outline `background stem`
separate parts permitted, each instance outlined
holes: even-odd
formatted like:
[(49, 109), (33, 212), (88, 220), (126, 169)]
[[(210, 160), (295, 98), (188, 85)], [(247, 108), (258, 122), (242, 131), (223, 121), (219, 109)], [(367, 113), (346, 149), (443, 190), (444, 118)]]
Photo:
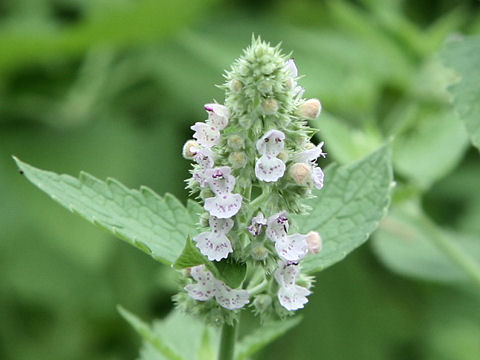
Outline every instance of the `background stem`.
[(233, 326), (226, 323), (223, 324), (221, 335), (220, 349), (219, 353), (218, 360), (233, 360), (234, 358), (235, 346), (237, 330), (239, 321), (234, 321)]

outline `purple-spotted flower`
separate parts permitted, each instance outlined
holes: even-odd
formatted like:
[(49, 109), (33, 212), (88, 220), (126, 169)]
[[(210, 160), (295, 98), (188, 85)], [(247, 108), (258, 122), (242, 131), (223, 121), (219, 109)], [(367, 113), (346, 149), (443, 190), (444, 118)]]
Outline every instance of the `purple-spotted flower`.
[(274, 276), (279, 286), (277, 296), (280, 303), (286, 309), (291, 311), (301, 309), (309, 300), (305, 297), (312, 293), (306, 288), (296, 285), (296, 279), (299, 273), (298, 265), (284, 263), (280, 261), (278, 269), (275, 272)]
[(230, 114), (229, 110), (226, 106), (218, 104), (213, 103), (209, 104), (205, 104), (204, 107), (207, 112), (209, 116), (205, 123), (214, 126), (218, 130), (223, 130), (228, 124), (229, 118), (229, 114)]
[(276, 214), (270, 217), (267, 222), (267, 228), (266, 233), (267, 237), (275, 243), (275, 248), (279, 256), (286, 261), (292, 263), (296, 263), (306, 256), (308, 252), (307, 235), (297, 234), (287, 235), (289, 227), (288, 219), (285, 211)]
[(227, 166), (223, 166), (205, 170), (205, 181), (216, 196), (205, 199), (204, 207), (211, 215), (221, 219), (229, 218), (237, 214), (241, 207), (242, 201), (242, 196), (239, 194), (232, 194), (235, 184), (235, 179), (233, 175), (231, 175), (231, 168)]
[(192, 239), (196, 242), (196, 245), (202, 254), (212, 261), (219, 261), (224, 258), (227, 258), (229, 253), (233, 251), (230, 240), (226, 236), (232, 228), (234, 224), (233, 220), (229, 219), (220, 219), (212, 215), (209, 220), (211, 231), (207, 232), (203, 232)]
[(196, 181), (200, 184), (201, 187), (207, 186), (205, 182), (206, 178), (205, 171), (210, 168), (214, 167), (215, 155), (209, 148), (205, 148), (197, 146), (198, 147), (191, 147), (190, 150), (193, 155), (192, 157), (195, 162), (201, 166), (193, 171), (193, 177)]
[(316, 163), (317, 158), (320, 157), (326, 158), (326, 153), (324, 153), (322, 149), (324, 142), (322, 142), (318, 145), (313, 147), (313, 144), (309, 144), (311, 147), (295, 156), (295, 161), (298, 163), (304, 163), (308, 164), (311, 168), (312, 172), (312, 178), (314, 186), (318, 189), (323, 188), (324, 174), (322, 170)]
[(251, 223), (251, 225), (247, 227), (247, 229), (253, 236), (257, 236), (261, 234), (262, 228), (263, 226), (267, 225), (267, 221), (263, 213), (262, 212), (258, 212), (256, 216), (252, 218)]
[(210, 148), (219, 143), (220, 137), (220, 132), (218, 128), (212, 125), (201, 122), (197, 122), (190, 128), (196, 132), (193, 134), (193, 138), (195, 138), (200, 145), (206, 148)]
[(284, 175), (285, 169), (286, 167), (283, 161), (276, 157), (283, 150), (284, 146), (285, 134), (278, 130), (270, 130), (260, 139), (256, 142), (256, 147), (261, 156), (259, 160), (256, 162), (255, 169), (255, 174), (258, 179), (265, 182), (275, 182)]
[(206, 269), (205, 265), (201, 265), (190, 268), (190, 275), (197, 283), (186, 285), (184, 288), (187, 292), (194, 300), (203, 301), (209, 300), (215, 297), (216, 301), (223, 307), (232, 310), (241, 308), (249, 302), (249, 295), (248, 291), (241, 289), (231, 289), (222, 282), (216, 279), (210, 271)]

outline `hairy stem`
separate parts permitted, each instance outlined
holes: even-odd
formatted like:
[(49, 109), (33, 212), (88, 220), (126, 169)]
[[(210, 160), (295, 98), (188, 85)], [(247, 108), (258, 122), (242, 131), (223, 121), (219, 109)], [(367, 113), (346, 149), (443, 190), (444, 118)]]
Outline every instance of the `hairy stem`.
[(234, 321), (233, 325), (231, 325), (224, 323), (222, 328), (221, 335), (220, 349), (218, 357), (218, 360), (233, 360), (234, 358), (235, 346), (237, 330), (239, 321)]

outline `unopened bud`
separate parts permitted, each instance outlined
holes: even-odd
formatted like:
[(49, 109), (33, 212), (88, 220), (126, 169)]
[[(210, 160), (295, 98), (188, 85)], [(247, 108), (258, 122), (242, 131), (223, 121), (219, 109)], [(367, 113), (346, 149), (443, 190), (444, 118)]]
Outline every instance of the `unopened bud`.
[(315, 231), (312, 231), (307, 234), (307, 239), (306, 239), (308, 247), (308, 252), (312, 254), (316, 254), (320, 252), (322, 249), (322, 241), (321, 237), (319, 233)]
[(227, 143), (228, 145), (231, 149), (236, 150), (240, 150), (244, 148), (244, 140), (241, 136), (237, 135), (232, 135), (228, 138)]
[(311, 167), (309, 164), (303, 163), (295, 163), (290, 167), (289, 172), (290, 177), (294, 180), (297, 185), (304, 186), (312, 186), (313, 182), (312, 181), (312, 172)]
[(305, 147), (305, 150), (310, 150), (316, 147), (315, 144), (314, 144), (310, 142), (309, 142), (305, 145), (304, 149)]
[(313, 120), (317, 118), (320, 113), (321, 109), (321, 104), (319, 100), (317, 99), (310, 99), (306, 101), (297, 109), (297, 114), (302, 117), (308, 119)]
[(270, 115), (275, 114), (278, 110), (278, 103), (275, 99), (271, 98), (267, 99), (262, 103), (262, 108), (265, 114)]
[(188, 140), (184, 145), (182, 150), (182, 154), (185, 159), (192, 159), (196, 152), (194, 149), (199, 147), (199, 144), (194, 140)]
[(230, 83), (230, 87), (231, 91), (236, 92), (236, 93), (240, 91), (243, 87), (242, 83), (238, 80), (236, 79), (232, 79)]
[(214, 195), (214, 194), (209, 188), (205, 188), (201, 190), (200, 195), (201, 198), (204, 199), (211, 197), (215, 196)]
[(254, 260), (258, 261), (262, 261), (266, 259), (267, 258), (269, 253), (268, 249), (263, 246), (262, 244), (257, 244), (259, 245), (254, 246), (251, 251), (251, 256)]
[(253, 305), (258, 313), (262, 313), (265, 312), (269, 308), (272, 303), (272, 299), (270, 295), (265, 294), (261, 294), (256, 296), (253, 302)]
[(258, 92), (259, 91), (264, 94), (268, 93), (272, 91), (272, 82), (269, 80), (265, 80), (261, 82), (257, 85)]
[(232, 167), (232, 168), (236, 169), (243, 168), (247, 164), (247, 160), (246, 156), (244, 152), (233, 152), (229, 155), (228, 159)]
[(287, 162), (289, 157), (288, 154), (288, 152), (284, 150), (282, 150), (277, 156), (277, 158), (283, 161), (283, 162)]

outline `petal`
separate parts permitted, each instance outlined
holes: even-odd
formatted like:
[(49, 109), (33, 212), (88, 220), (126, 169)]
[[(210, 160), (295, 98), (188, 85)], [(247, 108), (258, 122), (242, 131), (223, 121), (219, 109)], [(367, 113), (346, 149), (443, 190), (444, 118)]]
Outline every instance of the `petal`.
[(242, 201), (242, 197), (240, 194), (236, 194), (226, 193), (228, 194), (219, 195), (209, 198), (205, 199), (204, 208), (213, 216), (223, 219), (229, 218), (237, 214), (241, 207)]
[(185, 286), (184, 289), (186, 290), (190, 297), (191, 297), (195, 300), (204, 301), (206, 301), (212, 298), (215, 294), (215, 289), (212, 287), (206, 287), (199, 283), (195, 283), (197, 284), (190, 284)]
[(267, 225), (267, 221), (265, 217), (262, 212), (258, 212), (257, 216), (253, 217), (251, 221), (251, 225), (247, 227), (247, 229), (253, 236), (257, 236), (260, 235), (263, 226)]
[(209, 270), (207, 270), (205, 265), (199, 265), (191, 268), (190, 269), (190, 276), (195, 280), (198, 282), (208, 282), (213, 284), (213, 283), (215, 279), (212, 274)]
[(214, 233), (217, 235), (224, 234), (226, 235), (233, 227), (234, 225), (234, 221), (230, 219), (220, 219), (214, 216), (211, 216), (209, 220), (209, 224), (212, 231)]
[(298, 76), (298, 70), (295, 63), (294, 59), (292, 58), (287, 61), (285, 65), (285, 68), (289, 74), (291, 76), (295, 78)]
[(294, 234), (282, 238), (276, 241), (275, 246), (277, 252), (279, 256), (283, 259), (287, 261), (297, 262), (306, 256), (308, 252), (307, 236), (299, 234)]
[(218, 143), (220, 139), (220, 134), (219, 130), (215, 127), (201, 122), (197, 122), (190, 128), (195, 131), (193, 138), (197, 139), (197, 142), (202, 146), (206, 148), (210, 148)]
[(280, 303), (283, 307), (290, 311), (297, 310), (303, 308), (308, 301), (309, 300), (305, 297), (311, 294), (309, 290), (303, 287), (296, 285), (291, 286), (287, 286), (281, 287), (280, 288), (277, 295)]
[(279, 154), (283, 150), (284, 146), (285, 134), (278, 130), (273, 129), (264, 134), (262, 138), (257, 141), (256, 146), (258, 152), (262, 155), (266, 155), (275, 156)]
[(218, 104), (205, 104), (204, 108), (209, 115), (209, 117), (206, 122), (220, 130), (224, 129), (228, 124), (230, 111), (226, 106)]
[(327, 154), (323, 152), (322, 148), (324, 144), (324, 142), (323, 142), (318, 145), (312, 148), (299, 153), (295, 156), (295, 162), (299, 162), (310, 163), (316, 161), (316, 159), (320, 156), (325, 158)]
[(281, 287), (284, 286), (291, 286), (295, 285), (297, 277), (300, 271), (298, 265), (290, 264), (280, 261), (278, 269), (274, 273), (275, 278)]
[(241, 289), (231, 289), (224, 284), (218, 281), (215, 297), (217, 301), (221, 306), (230, 310), (233, 310), (241, 308), (245, 305), (249, 303), (249, 295), (248, 291)]
[(314, 166), (312, 170), (312, 177), (314, 185), (317, 189), (322, 189), (324, 184), (324, 174), (320, 167)]
[(213, 167), (215, 158), (215, 154), (208, 148), (199, 147), (195, 147), (191, 149), (195, 153), (193, 156), (194, 161), (196, 162), (205, 169)]
[(255, 174), (258, 179), (265, 182), (274, 182), (283, 176), (286, 168), (285, 164), (278, 158), (267, 155), (263, 155), (256, 163), (255, 168)]
[(200, 252), (207, 257), (211, 261), (219, 261), (224, 258), (227, 258), (229, 253), (233, 252), (231, 244), (228, 238), (223, 234), (218, 235), (212, 232), (203, 232), (195, 237), (193, 240), (197, 243), (196, 245)]
[(212, 169), (208, 169), (205, 171), (206, 181), (209, 185), (211, 189), (216, 195), (227, 194), (232, 192), (234, 188), (236, 180), (231, 174), (231, 168), (227, 166), (217, 167)]
[(287, 213), (284, 211), (276, 214), (268, 218), (266, 234), (269, 239), (275, 242), (285, 237), (286, 237), (289, 227), (288, 219), (286, 216)]

